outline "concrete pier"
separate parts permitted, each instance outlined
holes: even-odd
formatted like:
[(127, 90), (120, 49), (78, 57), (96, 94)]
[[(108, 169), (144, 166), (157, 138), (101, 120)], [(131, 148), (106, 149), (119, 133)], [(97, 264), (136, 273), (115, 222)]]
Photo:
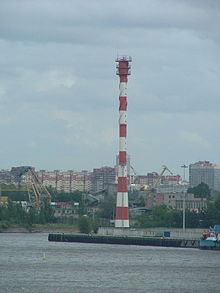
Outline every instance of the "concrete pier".
[(152, 246), (175, 247), (183, 247), (198, 248), (199, 241), (197, 240), (183, 240), (179, 239), (161, 238), (140, 237), (122, 236), (103, 236), (97, 235), (75, 234), (49, 234), (48, 239), (48, 241), (63, 242), (77, 242), (86, 243), (109, 244), (132, 245)]

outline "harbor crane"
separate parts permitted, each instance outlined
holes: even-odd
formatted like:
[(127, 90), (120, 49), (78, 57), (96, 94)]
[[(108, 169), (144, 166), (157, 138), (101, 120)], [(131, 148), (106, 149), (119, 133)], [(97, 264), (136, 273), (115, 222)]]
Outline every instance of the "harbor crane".
[(163, 165), (162, 168), (163, 168), (159, 176), (156, 180), (151, 187), (151, 189), (156, 187), (161, 180), (162, 177), (166, 170), (167, 171), (172, 175), (173, 175), (173, 174), (167, 166)]
[(50, 204), (51, 200), (51, 195), (47, 189), (40, 181), (36, 173), (33, 168), (29, 167), (28, 167), (18, 176), (22, 177), (23, 176), (25, 181), (25, 185), (19, 186), (17, 189), (16, 187), (11, 185), (9, 186), (6, 185), (2, 188), (0, 185), (0, 197), (2, 191), (5, 192), (19, 192), (23, 191), (28, 193), (29, 203), (30, 207), (34, 207), (38, 211), (42, 205), (46, 203)]
[(37, 175), (33, 169), (31, 168), (23, 175), (25, 175), (25, 179), (28, 192), (29, 200), (30, 204), (36, 208), (38, 211), (44, 203), (50, 203), (51, 201), (51, 196), (49, 192), (45, 186), (41, 183)]
[(137, 183), (137, 173), (133, 167), (133, 166), (130, 165), (130, 169), (132, 170), (134, 175), (133, 176), (133, 180), (131, 180), (132, 175), (130, 175), (130, 184), (131, 182), (135, 184)]
[(163, 165), (162, 168), (162, 170), (160, 174), (153, 184), (148, 187), (146, 191), (147, 195), (146, 196), (146, 207), (147, 205), (147, 200), (152, 199), (150, 200), (154, 199), (155, 190), (157, 186), (161, 180), (162, 177), (166, 170), (167, 171), (172, 175), (174, 174), (170, 171), (170, 169), (165, 165)]

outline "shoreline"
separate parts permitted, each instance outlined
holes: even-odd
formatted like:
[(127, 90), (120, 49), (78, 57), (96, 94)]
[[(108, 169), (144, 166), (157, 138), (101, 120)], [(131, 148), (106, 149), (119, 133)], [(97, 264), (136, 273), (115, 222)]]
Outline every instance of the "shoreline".
[(34, 227), (30, 228), (20, 227), (8, 227), (10, 228), (5, 228), (0, 230), (0, 234), (3, 233), (66, 233), (70, 234), (79, 233), (79, 230), (74, 227), (73, 228), (61, 227)]

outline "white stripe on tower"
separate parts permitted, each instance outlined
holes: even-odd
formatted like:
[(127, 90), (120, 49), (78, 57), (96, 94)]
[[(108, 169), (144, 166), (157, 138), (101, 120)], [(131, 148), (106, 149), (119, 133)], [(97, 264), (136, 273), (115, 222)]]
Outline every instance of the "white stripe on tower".
[(119, 155), (118, 178), (118, 187), (116, 207), (116, 212), (115, 227), (125, 228), (130, 226), (129, 225), (128, 198), (128, 189), (127, 166), (127, 148), (126, 144), (127, 132), (127, 81), (128, 81), (127, 77), (130, 73), (130, 67), (129, 62), (131, 62), (131, 57), (124, 56), (116, 59), (117, 65), (117, 74), (120, 78), (119, 93), (120, 91), (119, 98), (119, 104), (120, 102), (119, 111)]

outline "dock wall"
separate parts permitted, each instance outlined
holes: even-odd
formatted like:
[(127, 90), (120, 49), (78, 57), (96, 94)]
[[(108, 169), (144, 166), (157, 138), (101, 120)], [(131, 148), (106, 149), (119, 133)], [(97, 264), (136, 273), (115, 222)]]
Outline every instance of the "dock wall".
[(139, 237), (117, 236), (103, 236), (97, 235), (75, 234), (49, 234), (48, 239), (49, 241), (62, 242), (77, 242), (86, 243), (109, 244), (132, 245), (152, 246), (175, 247), (183, 247), (198, 248), (198, 244), (199, 244), (197, 240), (188, 240), (160, 238)]

